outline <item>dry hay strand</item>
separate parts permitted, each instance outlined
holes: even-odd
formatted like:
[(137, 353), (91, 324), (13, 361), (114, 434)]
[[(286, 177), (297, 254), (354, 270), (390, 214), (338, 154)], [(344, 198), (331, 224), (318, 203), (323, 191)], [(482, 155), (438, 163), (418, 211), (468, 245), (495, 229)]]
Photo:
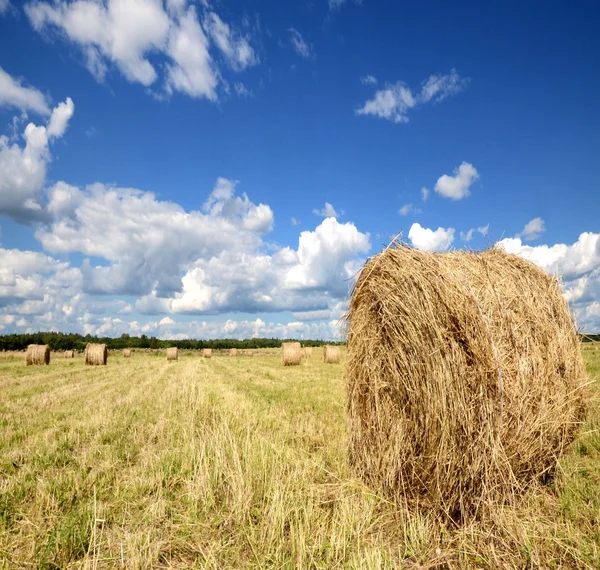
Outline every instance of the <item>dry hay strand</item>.
[(131, 349), (124, 349), (123, 352), (123, 357), (128, 358), (130, 358), (132, 354), (132, 353)]
[(302, 352), (300, 342), (283, 342), (281, 345), (281, 361), (283, 366), (292, 366), (301, 364)]
[(325, 345), (323, 348), (323, 363), (339, 363), (341, 358), (341, 349), (337, 346)]
[(25, 358), (26, 365), (49, 365), (50, 361), (50, 349), (48, 345), (38, 345), (32, 344), (28, 345), (26, 353)]
[(67, 359), (71, 359), (74, 358), (74, 351), (72, 350), (67, 350), (63, 352), (63, 357)]
[(558, 282), (530, 262), (495, 247), (481, 252), (423, 253), (400, 244), (377, 255), (363, 267), (353, 292), (347, 314), (348, 350), (346, 370), (347, 403), (350, 425), (350, 459), (356, 471), (365, 481), (410, 505), (461, 521), (484, 516), (499, 505), (511, 503), (530, 483), (553, 476), (563, 450), (572, 442), (588, 410), (587, 381), (576, 331)]
[(231, 349), (230, 350), (230, 354), (229, 352), (230, 357), (237, 357), (238, 355), (238, 349), (234, 348), (233, 348)]
[(210, 348), (205, 348), (202, 350), (202, 354), (204, 358), (211, 358), (212, 356), (212, 349)]
[(106, 344), (87, 343), (84, 353), (86, 365), (106, 365), (107, 363), (108, 352)]
[(176, 347), (169, 347), (166, 352), (166, 356), (167, 360), (178, 360), (178, 348)]
[(312, 347), (304, 347), (302, 351), (302, 357), (308, 359), (312, 357)]

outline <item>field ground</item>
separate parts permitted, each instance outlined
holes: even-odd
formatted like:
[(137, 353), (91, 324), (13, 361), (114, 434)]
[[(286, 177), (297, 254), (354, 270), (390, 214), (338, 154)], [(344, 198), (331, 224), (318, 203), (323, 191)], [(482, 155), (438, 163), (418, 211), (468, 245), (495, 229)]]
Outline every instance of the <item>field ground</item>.
[[(177, 362), (167, 362), (163, 356), (135, 353), (130, 360), (111, 352), (108, 367), (84, 367), (81, 354), (72, 361), (54, 357), (50, 365), (25, 367), (22, 357), (0, 359), (0, 569), (216, 568), (600, 568), (600, 414), (597, 401), (581, 435), (564, 458), (557, 481), (532, 490), (518, 507), (507, 509), (485, 527), (475, 524), (459, 529), (443, 528), (423, 515), (409, 513), (379, 496), (354, 477), (348, 464), (342, 365), (323, 365), (319, 348), (301, 366), (281, 368), (278, 352), (249, 357), (204, 359), (184, 353)], [(600, 351), (588, 346), (582, 350), (592, 380), (600, 375)], [(599, 390), (595, 381), (591, 387), (595, 398)]]

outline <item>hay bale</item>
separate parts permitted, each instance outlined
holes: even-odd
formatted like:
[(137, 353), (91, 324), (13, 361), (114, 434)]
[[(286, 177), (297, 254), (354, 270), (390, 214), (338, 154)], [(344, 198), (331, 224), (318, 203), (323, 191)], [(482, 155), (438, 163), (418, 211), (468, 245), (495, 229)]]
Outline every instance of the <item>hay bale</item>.
[(323, 363), (339, 363), (341, 358), (341, 349), (337, 346), (325, 345), (323, 348)]
[(283, 366), (291, 366), (300, 364), (302, 355), (301, 346), (299, 342), (285, 342), (281, 344), (281, 361)]
[(557, 281), (531, 263), (495, 247), (481, 252), (423, 253), (402, 245), (388, 249), (371, 259), (361, 271), (347, 311), (348, 343), (346, 375), (351, 464), (366, 482), (400, 498), (404, 502), (461, 520), (484, 515), (500, 504), (509, 503), (530, 483), (553, 474), (563, 450), (572, 442), (587, 410), (586, 377), (577, 335)]
[(212, 356), (212, 349), (210, 348), (205, 348), (202, 350), (202, 354), (204, 358), (211, 358)]
[(87, 343), (84, 353), (85, 361), (85, 365), (106, 365), (107, 363), (108, 352), (106, 344)]
[(50, 349), (48, 345), (40, 345), (30, 344), (27, 349), (25, 359), (26, 365), (49, 365), (50, 361)]
[(123, 357), (128, 358), (130, 358), (132, 353), (131, 349), (124, 349), (123, 352)]
[(302, 353), (302, 357), (306, 359), (308, 359), (312, 357), (312, 347), (304, 347)]
[(167, 360), (178, 360), (178, 348), (176, 347), (169, 347), (166, 352), (166, 356)]
[(253, 357), (253, 351), (251, 350), (246, 350), (246, 356), (251, 357)]
[(233, 348), (231, 349), (230, 350), (230, 357), (237, 357), (238, 355), (238, 349), (234, 348)]
[(63, 355), (65, 359), (70, 359), (74, 358), (74, 351), (72, 350), (66, 350)]

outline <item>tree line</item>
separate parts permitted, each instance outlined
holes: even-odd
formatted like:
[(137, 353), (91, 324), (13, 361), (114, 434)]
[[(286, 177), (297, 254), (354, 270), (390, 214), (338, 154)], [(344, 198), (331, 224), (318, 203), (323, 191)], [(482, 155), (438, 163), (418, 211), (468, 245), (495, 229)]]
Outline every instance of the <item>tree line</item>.
[[(281, 343), (297, 339), (256, 338), (240, 340), (234, 339), (222, 339), (200, 340), (196, 339), (174, 340), (162, 340), (152, 336), (142, 335), (138, 337), (124, 334), (117, 338), (92, 336), (88, 334), (84, 336), (77, 333), (40, 332), (29, 334), (9, 334), (0, 336), (0, 350), (25, 350), (29, 344), (47, 344), (52, 351), (71, 350), (84, 350), (87, 343), (99, 343), (106, 344), (109, 349), (137, 348), (142, 349), (165, 349), (171, 347), (177, 347), (183, 350), (191, 350), (207, 348), (218, 349), (228, 349), (233, 348), (244, 349), (279, 348)], [(341, 342), (335, 342), (318, 340), (301, 341), (303, 346), (316, 347), (328, 344), (345, 344)]]

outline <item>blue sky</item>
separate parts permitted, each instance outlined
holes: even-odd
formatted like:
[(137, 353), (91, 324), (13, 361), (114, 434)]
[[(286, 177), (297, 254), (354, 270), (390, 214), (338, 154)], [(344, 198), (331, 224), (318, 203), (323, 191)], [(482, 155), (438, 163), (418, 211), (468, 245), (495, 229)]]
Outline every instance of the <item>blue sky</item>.
[(337, 339), (351, 280), (364, 261), (400, 232), (408, 243), (424, 250), (477, 249), (495, 241), (562, 277), (563, 288), (582, 331), (600, 331), (600, 230), (596, 167), (600, 149), (600, 35), (600, 8), (593, 2), (392, 2), (320, 0), (305, 2), (152, 0), (0, 1), (0, 333), (52, 330), (118, 335), (124, 333), (176, 337), (292, 336)]

